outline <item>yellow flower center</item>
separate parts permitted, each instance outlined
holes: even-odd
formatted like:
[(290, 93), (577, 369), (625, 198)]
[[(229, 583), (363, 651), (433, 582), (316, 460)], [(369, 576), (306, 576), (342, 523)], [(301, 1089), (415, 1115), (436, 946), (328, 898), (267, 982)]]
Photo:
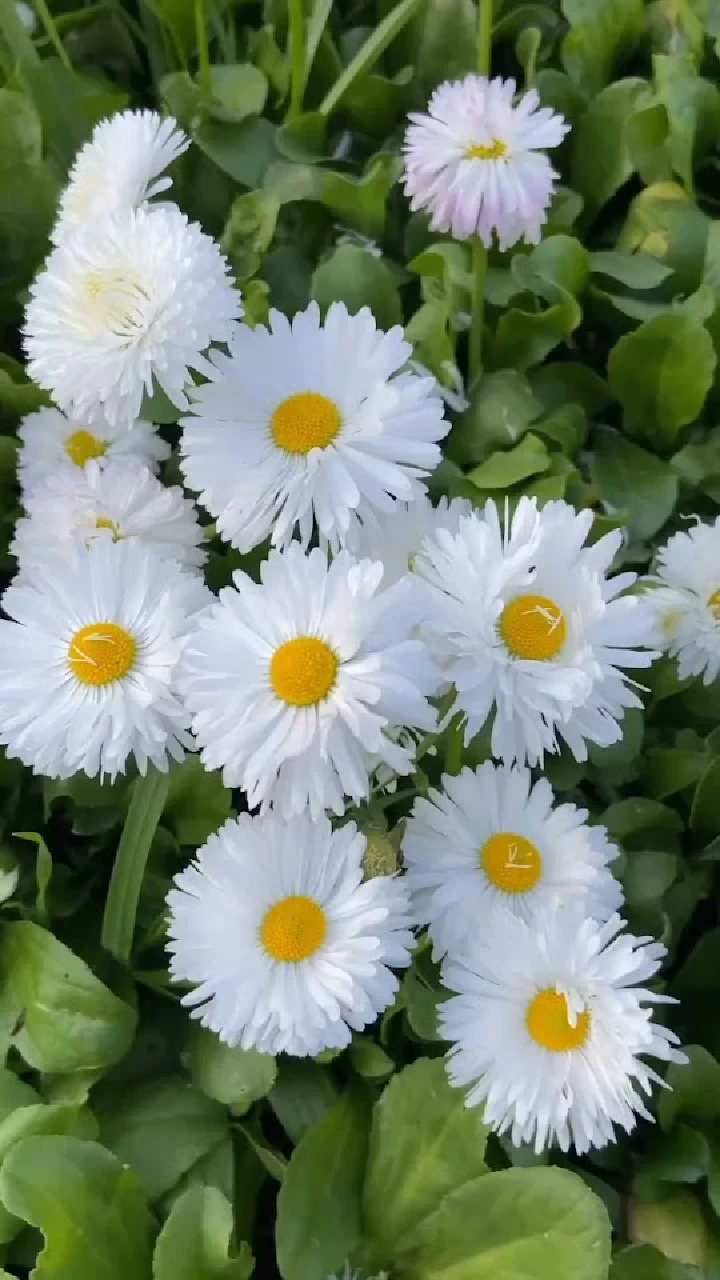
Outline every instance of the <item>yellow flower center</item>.
[(508, 602), (502, 612), (499, 623), (500, 633), (509, 650), (518, 658), (543, 661), (555, 658), (562, 648), (567, 636), (567, 624), (562, 610), (551, 598), (534, 594), (523, 594)]
[(500, 832), (491, 836), (481, 850), (480, 859), (482, 867), (491, 883), (503, 892), (511, 894), (528, 892), (535, 886), (542, 872), (542, 858), (536, 846), (522, 835), (509, 832)]
[(278, 405), (272, 416), (270, 426), (275, 445), (291, 454), (306, 454), (316, 448), (325, 448), (333, 442), (341, 427), (340, 411), (333, 401), (319, 393), (308, 391), (293, 394)]
[(476, 158), (486, 160), (494, 160), (500, 158), (506, 154), (508, 149), (507, 144), (499, 139), (494, 139), (490, 145), (478, 144), (474, 144), (467, 148), (465, 152), (465, 158), (472, 159)]
[(89, 431), (84, 429), (79, 429), (69, 435), (65, 442), (65, 451), (73, 463), (80, 467), (84, 467), (87, 462), (93, 459), (103, 457), (107, 450), (107, 444), (99, 439)]
[(711, 594), (707, 602), (707, 606), (716, 621), (720, 622), (720, 587)]
[(579, 1049), (586, 1043), (590, 1028), (590, 1014), (586, 1009), (578, 1014), (574, 1026), (569, 1019), (567, 997), (554, 989), (548, 988), (539, 992), (529, 1004), (526, 1015), (526, 1025), (531, 1038), (540, 1046), (552, 1052), (561, 1053)]
[(137, 650), (136, 642), (125, 629), (112, 622), (97, 622), (81, 628), (72, 639), (68, 653), (69, 664), (73, 672), (82, 683), (93, 686), (105, 686), (125, 676), (130, 670), (134, 662)]
[(325, 913), (315, 900), (303, 895), (291, 895), (274, 904), (266, 913), (261, 924), (261, 940), (266, 951), (273, 959), (287, 963), (297, 963), (310, 957), (319, 949), (326, 937), (327, 925)]
[(112, 531), (113, 542), (121, 541), (122, 535), (116, 522), (107, 517), (99, 516), (96, 520), (95, 525), (96, 529), (108, 529)]
[(308, 706), (316, 704), (326, 698), (334, 686), (337, 674), (338, 660), (334, 652), (323, 640), (309, 636), (300, 636), (286, 642), (275, 651), (270, 664), (270, 683), (277, 697), (293, 706)]

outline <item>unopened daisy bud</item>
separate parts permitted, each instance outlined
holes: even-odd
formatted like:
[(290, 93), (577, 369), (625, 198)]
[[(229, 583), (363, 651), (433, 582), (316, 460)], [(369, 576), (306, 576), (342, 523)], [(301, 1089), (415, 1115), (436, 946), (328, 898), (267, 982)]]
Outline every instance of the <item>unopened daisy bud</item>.
[(112, 424), (129, 428), (138, 416), (144, 395), (153, 393), (153, 378), (177, 407), (186, 408), (192, 369), (207, 374), (213, 371), (204, 354), (213, 342), (228, 342), (241, 312), (240, 296), (230, 282), (228, 265), (215, 243), (172, 205), (117, 214), (81, 229), (55, 248), (31, 286), (24, 327), (24, 341), (30, 376), (52, 396), (63, 412), (89, 422), (101, 414)]
[(697, 523), (687, 530), (676, 534), (657, 552), (656, 575), (648, 581), (655, 586), (645, 596), (655, 618), (657, 644), (678, 660), (678, 674), (681, 679), (702, 675), (704, 684), (710, 684), (720, 676), (720, 516), (711, 524)]
[(403, 148), (405, 160), (404, 186), (413, 210), (428, 210), (433, 230), (452, 233), (459, 240), (477, 234), (488, 248), (495, 232), (502, 250), (523, 239), (528, 243), (539, 243), (557, 176), (544, 152), (560, 143), (569, 129), (562, 117), (541, 106), (537, 91), (531, 90), (514, 105), (515, 81), (470, 74), (462, 80), (445, 82), (434, 91), (426, 114), (412, 113)]
[(139, 419), (128, 429), (110, 424), (105, 418), (97, 418), (91, 423), (83, 423), (66, 417), (59, 409), (47, 407), (26, 415), (19, 427), (18, 479), (26, 501), (37, 486), (43, 486), (48, 480), (76, 482), (90, 461), (102, 467), (107, 463), (119, 461), (135, 461), (156, 473), (159, 463), (169, 458), (170, 449), (150, 422)]

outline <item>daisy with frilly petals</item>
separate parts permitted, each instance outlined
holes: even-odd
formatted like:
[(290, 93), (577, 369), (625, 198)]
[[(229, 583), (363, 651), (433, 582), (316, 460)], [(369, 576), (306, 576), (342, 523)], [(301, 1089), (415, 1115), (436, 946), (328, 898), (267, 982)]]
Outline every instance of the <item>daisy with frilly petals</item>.
[(587, 759), (587, 742), (607, 747), (622, 738), (620, 723), (626, 709), (643, 705), (621, 668), (647, 668), (656, 654), (650, 651), (654, 624), (645, 598), (620, 594), (636, 581), (632, 572), (606, 577), (623, 538), (619, 530), (606, 535), (589, 547), (584, 546), (594, 517), (589, 509), (577, 514), (565, 501), (550, 502), (540, 511), (535, 499), (522, 498), (505, 533), (494, 502), (487, 503), (484, 513), (462, 518), (456, 535), (442, 529), (425, 540), (415, 571), (427, 583), (423, 634), (457, 693), (455, 708), (465, 716), (468, 742), (492, 716), (492, 754), (506, 763), (541, 763), (545, 752), (557, 752), (563, 738), (577, 760)]
[(529, 924), (516, 916), (504, 916), (490, 932), (479, 936), (465, 957), (448, 962), (443, 973), (444, 984), (457, 994), (440, 1006), (440, 1031), (452, 1044), (448, 1061), (449, 1076), (455, 1086), (470, 1086), (466, 1105), (484, 1104), (484, 1120), (498, 1133), (510, 1132), (513, 1144), (533, 1143), (537, 1152), (556, 1141), (564, 1151), (573, 1145), (579, 1154), (614, 1141), (616, 1126), (630, 1133), (638, 1115), (650, 1119), (644, 1100), (661, 1078), (642, 1060), (646, 1055), (665, 1061), (686, 1062), (674, 1033), (652, 1021), (652, 1004), (672, 1001), (641, 986), (656, 976), (666, 952), (660, 943), (626, 933), (618, 915), (603, 924), (590, 920), (575, 906), (542, 915)]
[(416, 501), (424, 491), (421, 481), (440, 461), (438, 442), (449, 430), (440, 398), (433, 394), (434, 380), (402, 370), (412, 353), (400, 327), (381, 332), (368, 308), (352, 316), (341, 303), (331, 304), (323, 325), (316, 302), (289, 322), (279, 311), (270, 312), (270, 329), (241, 327), (228, 354), (214, 353), (210, 381), (194, 391), (193, 417), (185, 417), (181, 450), (186, 481), (215, 519), (220, 535), (245, 553), (271, 536), (274, 545), (285, 545), (297, 530), (306, 545), (316, 526), (331, 546), (345, 545), (353, 521), (375, 511), (392, 511), (396, 503)]
[(453, 533), (458, 531), (461, 518), (470, 514), (473, 508), (469, 500), (458, 498), (451, 500), (443, 496), (435, 507), (424, 493), (415, 501), (409, 504), (398, 504), (393, 511), (368, 518), (354, 529), (349, 548), (354, 557), (380, 561), (384, 568), (383, 585), (388, 586), (414, 572), (417, 557), (427, 537), (439, 529), (446, 529)]
[(270, 1054), (315, 1055), (327, 1049), (343, 1049), (351, 1040), (351, 1030), (361, 1030), (390, 1005), (399, 986), (392, 969), (408, 966), (413, 942), (408, 897), (401, 878), (381, 876), (362, 882), (362, 865), (366, 842), (352, 821), (334, 832), (325, 816), (314, 822), (307, 814), (285, 821), (269, 814), (229, 821), (198, 851), (195, 862), (177, 876), (169, 896), (170, 972), (175, 979), (192, 983), (195, 989), (182, 999), (204, 1026), (217, 1033), (225, 1043)]
[(442, 777), (443, 791), (431, 790), (428, 798), (417, 798), (401, 844), (415, 912), (419, 920), (429, 925), (436, 953), (455, 956), (505, 912), (515, 913), (527, 921), (572, 900), (592, 917), (604, 921), (620, 907), (623, 893), (607, 867), (619, 854), (602, 826), (587, 826), (587, 812), (567, 803), (553, 807), (553, 790), (544, 778), (532, 785), (531, 772), (487, 763), (473, 771), (466, 767), (459, 775)]
[(185, 409), (192, 370), (207, 374), (213, 371), (204, 354), (212, 342), (228, 342), (241, 312), (240, 296), (230, 282), (228, 264), (215, 243), (173, 205), (119, 213), (89, 224), (56, 247), (31, 286), (24, 327), (24, 341), (30, 377), (51, 394), (62, 411), (88, 423), (101, 413), (111, 424), (130, 428), (138, 416), (144, 394), (153, 393), (153, 378), (177, 407)]
[(86, 544), (96, 538), (110, 538), (115, 541), (127, 540), (154, 548), (162, 557), (197, 571), (204, 563), (206, 554), (201, 545), (203, 534), (195, 507), (179, 486), (166, 487), (141, 464), (132, 460), (126, 462), (110, 461), (104, 467), (93, 461), (71, 478), (62, 474), (34, 490), (26, 499), (27, 515), (18, 520), (10, 551), (18, 559), (20, 573), (32, 575), (39, 560), (54, 554), (69, 556), (78, 541)]
[(370, 773), (382, 762), (400, 775), (413, 770), (414, 745), (395, 741), (400, 728), (434, 729), (437, 719), (426, 698), (435, 688), (436, 674), (423, 644), (411, 635), (415, 613), (405, 583), (379, 591), (383, 566), (366, 561), (355, 563), (342, 551), (330, 565), (320, 548), (306, 555), (296, 542), (284, 552), (273, 551), (262, 567), (260, 585), (241, 572), (234, 573), (234, 587), (221, 591), (219, 600), (201, 620), (184, 654), (179, 683), (207, 769), (223, 768), (225, 784), (246, 790), (249, 807), (271, 804), (287, 817), (309, 806), (315, 817), (327, 808), (342, 815), (345, 795), (358, 802), (368, 796)]
[(59, 409), (47, 407), (27, 415), (19, 426), (20, 447), (18, 457), (18, 479), (25, 498), (48, 479), (76, 481), (90, 460), (104, 466), (106, 462), (134, 460), (154, 472), (170, 455), (170, 449), (151, 423), (139, 419), (128, 429), (111, 424), (105, 419), (99, 418), (88, 424), (69, 419)]
[(35, 565), (32, 579), (11, 584), (1, 599), (6, 620), (0, 620), (0, 740), (9, 754), (44, 776), (64, 778), (79, 772), (113, 776), (125, 770), (132, 755), (143, 774), (149, 762), (165, 771), (169, 757), (180, 760), (192, 741), (188, 732), (189, 716), (177, 695), (175, 679), (178, 662), (194, 614), (208, 604), (209, 594), (200, 581), (146, 547), (104, 539), (77, 548), (68, 561), (49, 556)]
[(433, 230), (452, 233), (457, 240), (477, 234), (488, 248), (495, 232), (502, 250), (523, 239), (528, 243), (539, 243), (557, 176), (544, 152), (559, 145), (569, 128), (561, 116), (541, 106), (538, 94), (532, 89), (515, 104), (515, 81), (469, 74), (464, 79), (440, 84), (430, 99), (428, 114), (412, 113), (404, 142), (405, 169), (404, 184), (412, 209), (429, 211)]
[(189, 140), (171, 117), (163, 119), (157, 112), (146, 110), (126, 110), (99, 122), (94, 129), (92, 137), (78, 152), (60, 201), (59, 215), (51, 236), (54, 243), (58, 244), (76, 229), (84, 227), (112, 213), (136, 209), (171, 186), (171, 179), (163, 174), (174, 160), (188, 148)]
[(687, 530), (675, 534), (657, 554), (656, 576), (648, 581), (657, 585), (646, 596), (657, 623), (657, 644), (678, 660), (678, 673), (681, 679), (702, 675), (706, 685), (716, 680), (720, 672), (720, 516), (711, 524), (697, 523)]

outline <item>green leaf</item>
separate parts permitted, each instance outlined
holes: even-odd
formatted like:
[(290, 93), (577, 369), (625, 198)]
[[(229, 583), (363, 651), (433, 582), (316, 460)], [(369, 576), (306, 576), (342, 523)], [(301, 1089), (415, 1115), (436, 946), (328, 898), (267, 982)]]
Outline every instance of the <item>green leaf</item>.
[(340, 223), (373, 239), (381, 239), (384, 231), (387, 203), (389, 192), (398, 175), (399, 168), (396, 157), (386, 156), (373, 157), (361, 177), (340, 173), (317, 165), (278, 163), (271, 165), (265, 176), (264, 189), (280, 204), (302, 200), (314, 200), (324, 205)]
[(614, 250), (602, 250), (590, 254), (591, 273), (609, 277), (620, 282), (629, 288), (639, 290), (653, 289), (664, 282), (672, 273), (670, 269), (645, 252), (631, 253)]
[(470, 406), (457, 426), (453, 429), (448, 448), (449, 455), (460, 463), (478, 462), (486, 458), (496, 449), (514, 445), (521, 439), (528, 427), (542, 412), (542, 405), (533, 393), (526, 377), (513, 369), (502, 369), (488, 374), (479, 382)]
[(609, 202), (632, 175), (634, 166), (629, 147), (629, 127), (637, 102), (648, 93), (647, 81), (634, 77), (615, 82), (591, 98), (586, 111), (571, 134), (571, 185), (582, 195), (588, 216), (592, 217)]
[(631, 54), (643, 31), (644, 11), (642, 0), (562, 0), (562, 11), (571, 28), (562, 44), (562, 61), (569, 75), (588, 95), (597, 94), (612, 77), (614, 67)]
[(33, 1272), (34, 1280), (131, 1280), (151, 1280), (150, 1217), (133, 1172), (120, 1164), (111, 1153), (96, 1144), (69, 1137), (36, 1136), (24, 1140), (11, 1151), (0, 1172), (0, 1198), (13, 1214), (41, 1230), (46, 1243)]
[(130, 802), (116, 854), (103, 916), (101, 938), (103, 946), (122, 963), (128, 964), (132, 947), (137, 909), (150, 848), (169, 793), (169, 774), (161, 772), (150, 765), (147, 774), (132, 783)]
[(210, 114), (216, 119), (229, 122), (240, 122), (251, 116), (259, 116), (263, 109), (267, 96), (268, 85), (264, 73), (251, 63), (215, 65), (210, 68), (210, 87), (212, 96), (209, 105)]
[(0, 965), (3, 975), (0, 1010), (16, 1024), (13, 1043), (26, 1062), (37, 1070), (48, 1072), (71, 1072), (107, 1067), (121, 1058), (132, 1043), (136, 1019), (134, 1011), (109, 991), (82, 961), (50, 933), (28, 921), (19, 921), (4, 926), (0, 946)]
[(153, 1257), (153, 1280), (248, 1280), (253, 1270), (253, 1260), (248, 1245), (243, 1242), (236, 1257), (229, 1257), (229, 1249), (233, 1231), (233, 1213), (231, 1204), (217, 1189), (193, 1184), (176, 1200), (157, 1240)]
[(311, 295), (324, 310), (334, 301), (344, 302), (350, 313), (355, 314), (365, 306), (371, 309), (379, 326), (388, 329), (401, 322), (402, 314), (397, 286), (392, 272), (382, 259), (378, 259), (364, 249), (354, 245), (344, 244), (337, 247), (326, 260), (318, 266), (312, 276)]
[(169, 786), (162, 820), (174, 833), (180, 845), (198, 846), (204, 843), (210, 835), (221, 827), (231, 815), (231, 793), (223, 784), (220, 772), (205, 770), (197, 756), (189, 756), (180, 764), (174, 766), (169, 776)]
[(720, 758), (711, 761), (699, 781), (694, 796), (690, 817), (690, 825), (692, 829), (699, 831), (708, 838), (720, 833)]
[(669, 1258), (696, 1266), (704, 1266), (707, 1254), (707, 1233), (700, 1205), (690, 1192), (683, 1190), (657, 1203), (635, 1202), (632, 1208), (632, 1231), (634, 1239), (654, 1245)]
[(278, 1075), (269, 1097), (269, 1101), (280, 1123), (292, 1141), (296, 1144), (304, 1134), (321, 1120), (338, 1100), (338, 1088), (327, 1068), (314, 1061), (281, 1056), (278, 1065)]
[(450, 1087), (443, 1059), (424, 1058), (401, 1071), (387, 1085), (373, 1112), (363, 1206), (365, 1226), (375, 1267), (389, 1267), (400, 1251), (412, 1248), (416, 1233), (425, 1219), (447, 1195), (487, 1171), (484, 1158), (488, 1129), (482, 1120), (481, 1109), (466, 1109), (464, 1092)]
[(647, 1149), (643, 1152), (642, 1163), (634, 1181), (634, 1189), (639, 1198), (655, 1199), (663, 1194), (663, 1184), (688, 1183), (698, 1182), (707, 1175), (710, 1161), (710, 1151), (706, 1138), (696, 1130), (684, 1124), (675, 1125), (670, 1134), (660, 1132), (652, 1135)]
[(528, 432), (514, 449), (496, 452), (469, 473), (468, 478), (479, 490), (504, 490), (530, 476), (546, 471), (550, 464), (550, 456), (544, 443), (537, 435)]
[(658, 748), (647, 753), (643, 761), (642, 776), (645, 788), (652, 797), (662, 800), (694, 785), (706, 770), (708, 761), (705, 752), (678, 748)]
[(237, 182), (251, 190), (262, 184), (263, 177), (270, 164), (278, 158), (275, 143), (275, 127), (264, 117), (252, 117), (237, 123), (206, 118), (194, 130), (194, 139), (200, 149), (222, 170)]
[(634, 906), (659, 902), (666, 891), (674, 881), (678, 872), (678, 860), (674, 854), (663, 851), (635, 850), (628, 855), (622, 879), (626, 900), (629, 905)]
[(286, 1171), (277, 1202), (276, 1245), (278, 1267), (284, 1280), (320, 1280), (340, 1269), (358, 1244), (361, 1233), (361, 1189), (367, 1149), (367, 1119), (364, 1104), (347, 1092), (315, 1127), (308, 1131), (296, 1146)]
[(610, 834), (625, 843), (633, 837), (642, 837), (645, 848), (653, 833), (672, 833), (682, 829), (682, 821), (678, 814), (670, 807), (642, 796), (629, 796), (612, 804), (602, 813), (602, 821)]
[[(19, 1142), (36, 1135), (69, 1135), (80, 1138), (94, 1140), (97, 1136), (97, 1125), (92, 1115), (80, 1106), (60, 1103), (47, 1105), (33, 1100), (30, 1105), (19, 1103), (17, 1108), (6, 1114), (0, 1122), (0, 1168), (10, 1152)], [(22, 1228), (22, 1223), (3, 1204), (0, 1208), (0, 1243), (12, 1240)]]
[(231, 1048), (224, 1044), (215, 1033), (193, 1023), (189, 1048), (189, 1069), (193, 1081), (204, 1094), (230, 1107), (235, 1115), (244, 1115), (255, 1102), (269, 1093), (276, 1079), (276, 1066), (274, 1057), (254, 1050)]
[(419, 0), (399, 0), (398, 4), (383, 18), (349, 64), (344, 69), (320, 105), (319, 110), (325, 116), (331, 115), (353, 82), (362, 74), (371, 69), (413, 15)]
[(614, 1256), (608, 1280), (703, 1280), (702, 1274), (696, 1269), (672, 1261), (651, 1245), (641, 1244), (627, 1247)]
[(720, 1064), (704, 1047), (697, 1045), (684, 1046), (684, 1051), (688, 1056), (688, 1063), (680, 1065), (671, 1063), (665, 1077), (670, 1089), (662, 1091), (658, 1098), (657, 1108), (659, 1124), (667, 1132), (680, 1117), (692, 1121), (720, 1117)]
[(595, 451), (591, 458), (591, 474), (603, 502), (611, 513), (619, 513), (633, 536), (642, 539), (650, 537), (664, 525), (675, 507), (679, 488), (676, 474), (663, 460), (625, 439), (619, 433), (600, 427), (594, 434)]
[(694, 189), (693, 170), (694, 162), (714, 140), (720, 128), (720, 93), (715, 85), (699, 76), (691, 54), (674, 54), (670, 56), (656, 55), (653, 62), (657, 94), (666, 111), (669, 125), (668, 149), (673, 170), (681, 179), (687, 190), (692, 193)]
[(246, 193), (237, 197), (231, 206), (223, 232), (220, 244), (232, 267), (236, 279), (242, 282), (255, 275), (273, 239), (280, 207), (279, 201), (270, 193), (261, 190)]
[(657, 440), (662, 447), (672, 447), (682, 427), (698, 418), (713, 381), (716, 359), (711, 338), (705, 327), (684, 314), (662, 314), (647, 321), (636, 330), (620, 339), (609, 354), (608, 371), (610, 387), (622, 403), (626, 427), (631, 433)]
[(432, 4), (422, 6), (414, 15), (407, 33), (407, 43), (404, 51), (405, 59), (413, 66), (413, 86), (415, 99), (423, 108), (431, 93), (441, 81), (456, 79), (476, 70), (477, 18), (472, 0), (433, 0)]

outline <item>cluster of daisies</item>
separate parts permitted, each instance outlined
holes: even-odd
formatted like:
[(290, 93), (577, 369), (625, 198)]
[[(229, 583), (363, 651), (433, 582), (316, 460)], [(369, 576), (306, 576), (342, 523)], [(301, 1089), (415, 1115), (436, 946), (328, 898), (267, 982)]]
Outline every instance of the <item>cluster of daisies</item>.
[[(608, 834), (529, 771), (562, 747), (577, 759), (620, 740), (625, 709), (641, 705), (635, 677), (665, 646), (680, 655), (681, 673), (717, 677), (720, 660), (720, 531), (699, 527), (672, 539), (660, 557), (656, 587), (639, 590), (633, 574), (610, 575), (622, 538), (617, 531), (588, 544), (593, 516), (562, 503), (520, 499), (511, 515), (458, 500), (431, 505), (426, 485), (449, 427), (434, 378), (418, 375), (401, 329), (379, 330), (370, 312), (311, 306), (290, 320), (272, 311), (268, 328), (243, 325), (240, 299), (218, 247), (167, 200), (167, 168), (189, 145), (172, 121), (130, 111), (101, 124), (79, 155), (61, 202), (52, 251), (32, 288), (24, 329), (29, 371), (56, 403), (22, 423), (19, 473), (25, 509), (13, 543), (19, 574), (3, 596), (0, 626), (0, 740), (10, 754), (50, 778), (164, 769), (192, 749), (236, 791), (238, 811), (177, 876), (168, 898), (170, 967), (194, 1016), (231, 1045), (303, 1056), (342, 1048), (393, 1003), (421, 927), (428, 929), (449, 997), (439, 1011), (451, 1078), (511, 1140), (586, 1149), (633, 1125), (657, 1076), (643, 1058), (682, 1061), (674, 1035), (651, 1019), (663, 946), (625, 931)], [(441, 227), (507, 242), (539, 237), (555, 176), (542, 149), (561, 141), (566, 125), (529, 94), (515, 105), (513, 84), (472, 78), (437, 90), (427, 117), (413, 117), (406, 141), (406, 189)], [(485, 731), (492, 761), (443, 776), (439, 788), (416, 800), (403, 832), (403, 874), (367, 876), (362, 806), (448, 739), (457, 747)], [(241, 570), (215, 598), (204, 584), (205, 532), (193, 501), (157, 477), (169, 448), (139, 412), (157, 386), (179, 407), (181, 474), (221, 538), (241, 553), (264, 549), (258, 580)]]

